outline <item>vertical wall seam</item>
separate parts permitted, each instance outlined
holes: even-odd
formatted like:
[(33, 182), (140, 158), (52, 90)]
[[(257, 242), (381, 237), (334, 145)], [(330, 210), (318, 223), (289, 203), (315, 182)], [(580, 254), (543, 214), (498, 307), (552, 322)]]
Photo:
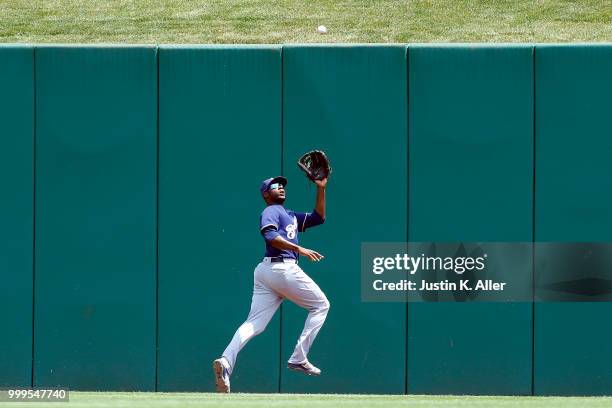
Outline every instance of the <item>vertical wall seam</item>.
[[(281, 65), (280, 74), (280, 81), (281, 88), (280, 97), (280, 143), (280, 174), (284, 176), (284, 45), (280, 45), (280, 52)], [(282, 355), (283, 309), (283, 304), (281, 303), (279, 310), (279, 348), (278, 355), (279, 359), (278, 364), (278, 385), (277, 392), (281, 393), (282, 371)]]
[(536, 316), (535, 311), (536, 306), (535, 299), (535, 276), (536, 234), (536, 160), (536, 45), (532, 49), (532, 95), (533, 99), (532, 112), (532, 121), (533, 125), (532, 132), (533, 137), (532, 162), (532, 334), (531, 389), (531, 395), (535, 395), (535, 328), (536, 330), (535, 320)]
[(33, 63), (33, 149), (33, 176), (32, 183), (33, 187), (32, 198), (32, 321), (31, 344), (32, 353), (31, 370), (31, 388), (34, 388), (35, 380), (35, 321), (36, 299), (36, 158), (37, 136), (37, 86), (36, 63), (36, 47), (33, 47), (32, 57)]
[[(409, 81), (410, 77), (409, 72), (409, 46), (406, 46), (405, 54), (406, 64), (406, 144), (406, 196), (406, 242), (409, 242), (410, 205), (409, 201), (410, 195), (410, 172), (409, 168), (410, 162), (410, 141), (409, 118), (409, 111), (410, 101), (409, 92), (410, 86)], [(404, 380), (404, 394), (408, 394), (408, 341), (409, 307), (409, 303), (406, 298), (405, 311), (405, 335), (404, 350), (405, 354), (404, 369), (405, 376)]]
[(159, 66), (159, 46), (156, 44), (155, 53), (156, 81), (156, 160), (155, 185), (156, 189), (155, 198), (155, 259), (155, 279), (156, 283), (155, 302), (156, 307), (155, 312), (155, 366), (154, 391), (158, 391), (159, 340), (159, 192), (160, 188), (159, 169), (160, 165), (159, 161), (160, 131), (160, 95), (159, 79), (160, 75)]

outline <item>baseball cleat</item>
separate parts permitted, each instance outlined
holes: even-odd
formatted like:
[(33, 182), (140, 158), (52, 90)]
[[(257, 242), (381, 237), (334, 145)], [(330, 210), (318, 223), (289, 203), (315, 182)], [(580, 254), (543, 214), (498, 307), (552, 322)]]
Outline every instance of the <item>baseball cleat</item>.
[(216, 389), (218, 393), (230, 393), (230, 375), (221, 358), (213, 361), (213, 370), (215, 375)]
[(312, 376), (317, 376), (321, 374), (321, 370), (309, 362), (304, 362), (306, 363), (299, 364), (289, 363), (287, 364), (287, 368), (288, 368), (295, 371), (301, 372), (307, 375)]

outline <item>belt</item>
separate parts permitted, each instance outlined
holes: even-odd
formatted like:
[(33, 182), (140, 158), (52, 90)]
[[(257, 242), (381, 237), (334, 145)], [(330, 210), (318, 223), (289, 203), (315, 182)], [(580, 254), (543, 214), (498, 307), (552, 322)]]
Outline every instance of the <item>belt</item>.
[(281, 256), (277, 256), (275, 257), (264, 257), (263, 260), (265, 262), (276, 263), (280, 263), (284, 262), (289, 263), (297, 263), (295, 259), (291, 258), (285, 258)]

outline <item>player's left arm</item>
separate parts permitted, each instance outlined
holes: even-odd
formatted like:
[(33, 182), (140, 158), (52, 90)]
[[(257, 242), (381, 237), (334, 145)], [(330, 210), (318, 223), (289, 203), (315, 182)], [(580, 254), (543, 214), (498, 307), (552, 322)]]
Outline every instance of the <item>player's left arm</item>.
[(315, 207), (312, 213), (304, 213), (298, 212), (294, 213), (297, 219), (299, 232), (304, 232), (306, 229), (323, 224), (325, 222), (326, 210), (326, 189), (327, 179), (320, 180), (312, 180), (317, 186), (317, 191)]
[(317, 186), (317, 193), (316, 197), (315, 210), (320, 216), (324, 221), (326, 216), (325, 212), (326, 204), (326, 185), (328, 180), (329, 179), (325, 178), (321, 180), (312, 180)]

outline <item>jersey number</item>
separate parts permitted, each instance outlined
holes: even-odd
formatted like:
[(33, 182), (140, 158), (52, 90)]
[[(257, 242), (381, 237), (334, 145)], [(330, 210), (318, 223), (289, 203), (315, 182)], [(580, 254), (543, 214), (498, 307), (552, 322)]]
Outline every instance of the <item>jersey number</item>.
[(297, 229), (297, 220), (295, 216), (293, 219), (293, 223), (286, 226), (287, 236), (287, 238), (292, 240), (293, 239), (295, 238)]

